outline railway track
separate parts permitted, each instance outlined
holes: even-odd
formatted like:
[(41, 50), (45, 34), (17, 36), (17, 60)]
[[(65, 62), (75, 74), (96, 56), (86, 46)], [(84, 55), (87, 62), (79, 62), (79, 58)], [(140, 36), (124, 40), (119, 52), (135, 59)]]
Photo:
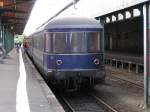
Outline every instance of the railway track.
[[(121, 110), (117, 110), (110, 105), (98, 96), (88, 92), (88, 95), (86, 92), (83, 96), (79, 96), (78, 98), (75, 96), (70, 96), (71, 99), (70, 99), (66, 97), (65, 97), (62, 99), (66, 102), (65, 103), (68, 107), (70, 111), (68, 112), (118, 112)], [(117, 76), (118, 72), (112, 71), (111, 72), (109, 76), (111, 77), (109, 78), (118, 79), (116, 80), (120, 82), (120, 81), (124, 83), (125, 81), (125, 84), (129, 85), (129, 87), (132, 86), (137, 88), (144, 89), (143, 85), (141, 84), (143, 83), (137, 83), (130, 80), (126, 79), (122, 77)], [(90, 96), (92, 97), (89, 97)]]
[(70, 104), (65, 97), (62, 97), (63, 101), (66, 105), (69, 112), (76, 112), (72, 106)]
[(113, 71), (113, 72), (110, 73), (109, 77), (112, 78), (120, 80), (126, 82), (135, 86), (141, 89), (144, 89), (144, 85), (141, 83), (142, 84), (138, 83), (137, 83), (133, 81), (126, 79), (115, 75), (113, 74), (118, 74), (118, 73)]
[(68, 96), (70, 97), (66, 96), (61, 97), (63, 98), (63, 102), (65, 102), (65, 106), (66, 104), (68, 109), (67, 112), (119, 112), (116, 110), (104, 101), (98, 97), (93, 94), (81, 94), (83, 95), (79, 94), (81, 95), (78, 95), (74, 96), (70, 95)]
[(100, 98), (96, 96), (93, 94), (91, 95), (98, 101), (100, 101), (98, 102), (102, 104), (105, 111), (106, 112), (119, 112), (116, 110), (110, 105), (104, 101)]
[(72, 93), (74, 94), (69, 95), (65, 95), (64, 94), (63, 99), (65, 103), (68, 107), (69, 108), (69, 112), (105, 112), (102, 108), (97, 102), (94, 98), (89, 95), (85, 93), (85, 94), (80, 93), (76, 94)]

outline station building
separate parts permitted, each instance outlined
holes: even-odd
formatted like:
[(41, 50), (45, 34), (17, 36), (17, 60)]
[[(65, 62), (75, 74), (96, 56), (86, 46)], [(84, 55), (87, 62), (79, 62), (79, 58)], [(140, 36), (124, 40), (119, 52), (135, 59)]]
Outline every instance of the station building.
[[(143, 0), (141, 1), (135, 2), (122, 7), (122, 8), (108, 12), (106, 14), (95, 17), (98, 20), (102, 23), (103, 23), (105, 32), (104, 31), (105, 38), (103, 41), (105, 44), (105, 52), (106, 61), (105, 59), (106, 64), (111, 64), (111, 65), (116, 67), (116, 68), (120, 67), (128, 69), (128, 72), (133, 71), (138, 74), (142, 73), (144, 74), (143, 79), (144, 77), (144, 98), (146, 105), (150, 105), (150, 1), (148, 0)], [(16, 0), (14, 3), (14, 0), (0, 0), (0, 15), (1, 13), (0, 20), (0, 42), (6, 51), (7, 53), (12, 50), (14, 44), (12, 44), (14, 39), (14, 35), (17, 34), (21, 34), (23, 30), (29, 16), (29, 14), (35, 2), (35, 0)]]
[(124, 6), (118, 10), (113, 10), (97, 17), (95, 18), (104, 24), (105, 36), (105, 41), (104, 39), (105, 45), (105, 50), (106, 64), (110, 64), (115, 67), (118, 68), (118, 67), (127, 68), (129, 73), (132, 69), (133, 70), (138, 74), (143, 72), (144, 74), (143, 79), (144, 77), (144, 93), (145, 103), (149, 105), (150, 103), (150, 49), (149, 51), (150, 43), (150, 1), (149, 0), (145, 0), (141, 1), (138, 1)]

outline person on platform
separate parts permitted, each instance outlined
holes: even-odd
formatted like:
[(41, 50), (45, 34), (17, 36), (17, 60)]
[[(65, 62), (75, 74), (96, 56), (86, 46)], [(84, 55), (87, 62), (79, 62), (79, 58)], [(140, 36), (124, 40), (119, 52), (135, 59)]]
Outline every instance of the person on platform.
[(27, 42), (27, 40), (25, 38), (23, 41), (23, 47), (24, 53), (25, 53), (28, 47)]
[(20, 44), (18, 36), (16, 36), (14, 42), (15, 40), (15, 47), (18, 54), (19, 52)]

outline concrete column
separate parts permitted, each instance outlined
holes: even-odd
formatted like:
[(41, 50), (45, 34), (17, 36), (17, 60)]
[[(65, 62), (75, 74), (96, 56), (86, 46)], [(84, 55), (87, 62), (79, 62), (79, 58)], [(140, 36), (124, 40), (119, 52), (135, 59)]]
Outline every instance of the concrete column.
[(138, 69), (138, 64), (136, 64), (136, 74), (140, 73), (138, 71), (139, 67)]
[(123, 69), (124, 68), (124, 64), (122, 60), (121, 61), (121, 68)]
[(110, 65), (113, 66), (113, 62), (111, 58), (110, 61)]
[(118, 61), (116, 59), (116, 68), (118, 68)]
[(119, 20), (118, 17), (119, 19), (118, 14), (113, 15), (115, 16), (117, 22)]
[(112, 59), (112, 66), (115, 66), (116, 64), (116, 60), (114, 59)]
[(131, 72), (131, 62), (128, 62), (128, 72)]
[(128, 11), (130, 12), (131, 16), (132, 19), (134, 17), (133, 10)]
[(123, 20), (127, 19), (126, 18), (126, 12), (124, 12), (122, 13), (123, 17)]
[(150, 59), (150, 22), (149, 18), (150, 14), (149, 13), (150, 5), (146, 4), (144, 4), (143, 7), (143, 27), (144, 43), (144, 98), (146, 106), (150, 105), (150, 71), (149, 69), (150, 65), (150, 61), (149, 63)]
[(109, 16), (110, 22), (111, 24), (112, 22), (112, 16)]

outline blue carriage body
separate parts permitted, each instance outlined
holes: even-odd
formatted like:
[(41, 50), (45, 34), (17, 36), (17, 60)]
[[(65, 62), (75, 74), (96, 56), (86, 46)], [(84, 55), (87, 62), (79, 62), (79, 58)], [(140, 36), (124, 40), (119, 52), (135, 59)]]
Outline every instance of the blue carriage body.
[(103, 28), (101, 24), (95, 20), (90, 18), (63, 18), (61, 19), (57, 19), (50, 22), (45, 26), (42, 30), (38, 31), (32, 35), (31, 36), (32, 39), (30, 39), (32, 44), (29, 50), (31, 52), (28, 52), (30, 56), (32, 56), (33, 60), (45, 77), (49, 77), (50, 80), (64, 80), (69, 78), (72, 77), (77, 79), (78, 75), (82, 75), (81, 77), (85, 76), (89, 78), (94, 77), (94, 79), (103, 80), (105, 76), (104, 65), (104, 43)]

